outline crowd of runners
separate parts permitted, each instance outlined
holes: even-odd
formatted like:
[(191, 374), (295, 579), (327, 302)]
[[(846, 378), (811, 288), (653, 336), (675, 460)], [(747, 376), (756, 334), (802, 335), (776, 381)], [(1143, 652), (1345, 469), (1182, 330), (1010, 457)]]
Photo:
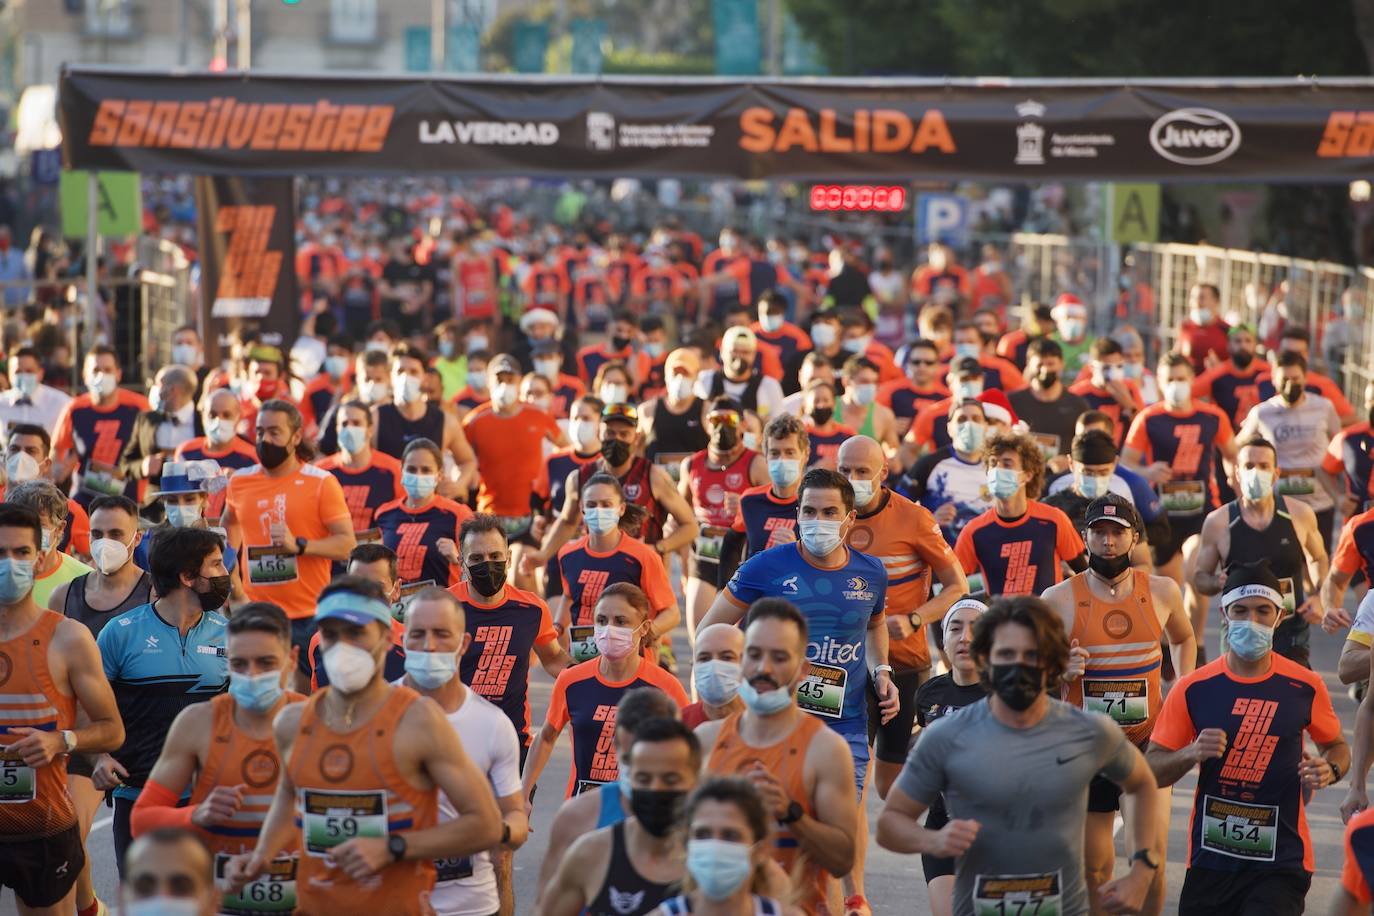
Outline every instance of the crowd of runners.
[[(1359, 691), (1370, 676), (1374, 600), (1347, 612), (1347, 592), (1366, 589), (1374, 559), (1374, 386), (1355, 407), (1319, 367), (1306, 328), (1228, 325), (1217, 286), (1197, 283), (1175, 349), (1156, 353), (1151, 329), (1122, 323), (1095, 337), (1093, 306), (1066, 292), (1050, 303), (1023, 303), (992, 247), (969, 269), (940, 244), (913, 271), (864, 239), (759, 238), (728, 228), (706, 240), (671, 219), (642, 231), (526, 223), (504, 205), (483, 209), (430, 194), (409, 202), (319, 198), (298, 242), (302, 327), (290, 342), (242, 327), (214, 365), (194, 324), (173, 333), (170, 362), (143, 385), (123, 384), (138, 355), (97, 344), (74, 366), (53, 339), (64, 305), (33, 294), (5, 325), (0, 580), (0, 876), (22, 913), (511, 915), (855, 914), (911, 909), (912, 902), (869, 902), (863, 880), (871, 843), (906, 855), (934, 914), (1301, 914), (1317, 863), (1343, 869), (1338, 912), (1370, 912), (1374, 817), (1366, 808), (1374, 709), (1363, 700), (1349, 745), (1310, 649), (1316, 630), (1346, 638), (1337, 677)], [(1345, 781), (1346, 849), (1314, 849), (1304, 811), (1314, 792)], [(1172, 785), (1196, 771), (1182, 886), (1165, 884)], [(115, 862), (91, 861), (87, 837), (102, 806), (111, 813)], [(556, 810), (541, 854), (525, 852), (535, 806)], [(119, 869), (121, 900), (99, 900), (91, 870)], [(515, 861), (539, 875), (535, 894), (516, 895)], [(547, 710), (531, 709), (531, 680), (553, 681)], [(566, 732), (573, 752), (567, 772), (549, 762)]]

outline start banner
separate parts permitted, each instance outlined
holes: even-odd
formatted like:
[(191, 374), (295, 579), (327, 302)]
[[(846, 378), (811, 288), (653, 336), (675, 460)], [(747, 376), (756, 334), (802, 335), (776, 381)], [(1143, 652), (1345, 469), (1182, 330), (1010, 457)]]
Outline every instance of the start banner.
[(1374, 79), (1140, 81), (646, 78), (513, 76), (362, 76), (140, 72), (74, 66), (63, 71), (60, 95), (64, 163), (68, 168), (256, 175), (327, 174), (415, 174), (619, 177), (628, 175), (812, 180), (935, 179), (1178, 181), (1345, 181), (1368, 175), (1374, 160)]

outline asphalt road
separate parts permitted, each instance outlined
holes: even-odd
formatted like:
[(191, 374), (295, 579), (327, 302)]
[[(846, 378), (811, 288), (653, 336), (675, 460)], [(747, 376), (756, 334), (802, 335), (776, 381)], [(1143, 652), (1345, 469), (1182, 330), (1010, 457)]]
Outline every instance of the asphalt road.
[[(1339, 885), (1342, 856), (1342, 828), (1338, 808), (1346, 792), (1345, 782), (1317, 793), (1306, 812), (1315, 848), (1316, 873), (1308, 899), (1308, 913), (1325, 914)], [(867, 867), (867, 893), (875, 913), (929, 914), (920, 864), (915, 857), (896, 856), (870, 843)], [(549, 825), (556, 810), (558, 792), (540, 792), (533, 812), (533, 836), (514, 858), (517, 914), (532, 914), (537, 877)], [(1171, 914), (1184, 876), (1188, 826), (1194, 779), (1191, 774), (1174, 787), (1167, 867), (1170, 902), (1165, 911)], [(1316, 668), (1323, 673), (1349, 741), (1353, 733), (1355, 706), (1333, 675), (1343, 639), (1316, 631), (1313, 635), (1312, 655)], [(97, 893), (109, 903), (116, 899), (117, 879), (107, 810), (99, 814), (88, 846), (94, 862)], [(550, 788), (561, 785), (570, 764), (570, 747), (566, 732), (548, 764), (544, 781)], [(541, 722), (553, 683), (536, 665), (531, 697), (533, 722)], [(875, 793), (868, 793), (870, 829), (881, 806)], [(0, 905), (0, 913), (15, 913), (13, 898), (7, 893)], [(687, 658), (685, 633), (679, 633), (678, 659)], [(1118, 835), (1118, 854), (1126, 852)], [(1214, 634), (1209, 632), (1209, 642), (1215, 643)]]

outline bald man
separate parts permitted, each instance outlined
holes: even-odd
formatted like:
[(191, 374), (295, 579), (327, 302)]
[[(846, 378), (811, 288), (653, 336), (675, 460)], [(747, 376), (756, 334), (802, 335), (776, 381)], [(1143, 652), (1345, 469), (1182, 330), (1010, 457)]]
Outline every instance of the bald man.
[(717, 622), (698, 631), (693, 656), (693, 693), (699, 699), (682, 710), (682, 717), (685, 724), (694, 729), (703, 722), (719, 720), (743, 709), (743, 702), (738, 698), (744, 643), (744, 632), (739, 626)]
[(163, 462), (172, 457), (178, 445), (202, 434), (201, 422), (194, 405), (196, 375), (189, 367), (171, 363), (159, 370), (148, 395), (150, 408), (137, 416), (118, 463), (125, 477), (157, 483), (160, 479)]
[(214, 866), (208, 849), (193, 830), (178, 828), (160, 828), (144, 834), (134, 841), (126, 853), (125, 880), (121, 889), (122, 912), (177, 913), (195, 913), (199, 916), (214, 916), (218, 910), (220, 896), (214, 881)]
[[(899, 699), (898, 714), (882, 722), (877, 696), (869, 682), (868, 741), (876, 741), (876, 786), (880, 797), (884, 799), (906, 760), (915, 718), (914, 693), (930, 676), (930, 654), (924, 631), (925, 624), (940, 622), (947, 610), (969, 591), (963, 570), (929, 510), (882, 486), (889, 473), (884, 449), (873, 437), (855, 436), (842, 443), (837, 454), (837, 471), (848, 479), (854, 491), (856, 520), (849, 532), (847, 546), (881, 560), (888, 574), (885, 620), (888, 632), (889, 671)], [(862, 804), (854, 870), (845, 879), (846, 899), (863, 898), (863, 871), (867, 831)], [(939, 578), (943, 591), (931, 598), (932, 577)]]

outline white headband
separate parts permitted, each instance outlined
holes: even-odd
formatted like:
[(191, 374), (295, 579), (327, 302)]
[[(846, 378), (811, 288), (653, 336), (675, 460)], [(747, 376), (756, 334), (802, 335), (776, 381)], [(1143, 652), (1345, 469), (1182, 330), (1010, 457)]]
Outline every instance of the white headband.
[(1239, 586), (1224, 593), (1221, 598), (1222, 607), (1227, 607), (1236, 601), (1246, 598), (1259, 597), (1269, 600), (1281, 609), (1285, 603), (1280, 592), (1268, 586), (1260, 584), (1248, 584)]
[(941, 634), (946, 630), (951, 619), (957, 611), (967, 608), (972, 608), (977, 610), (980, 615), (987, 610), (987, 605), (976, 599), (965, 597), (955, 602), (944, 615), (941, 625)]

